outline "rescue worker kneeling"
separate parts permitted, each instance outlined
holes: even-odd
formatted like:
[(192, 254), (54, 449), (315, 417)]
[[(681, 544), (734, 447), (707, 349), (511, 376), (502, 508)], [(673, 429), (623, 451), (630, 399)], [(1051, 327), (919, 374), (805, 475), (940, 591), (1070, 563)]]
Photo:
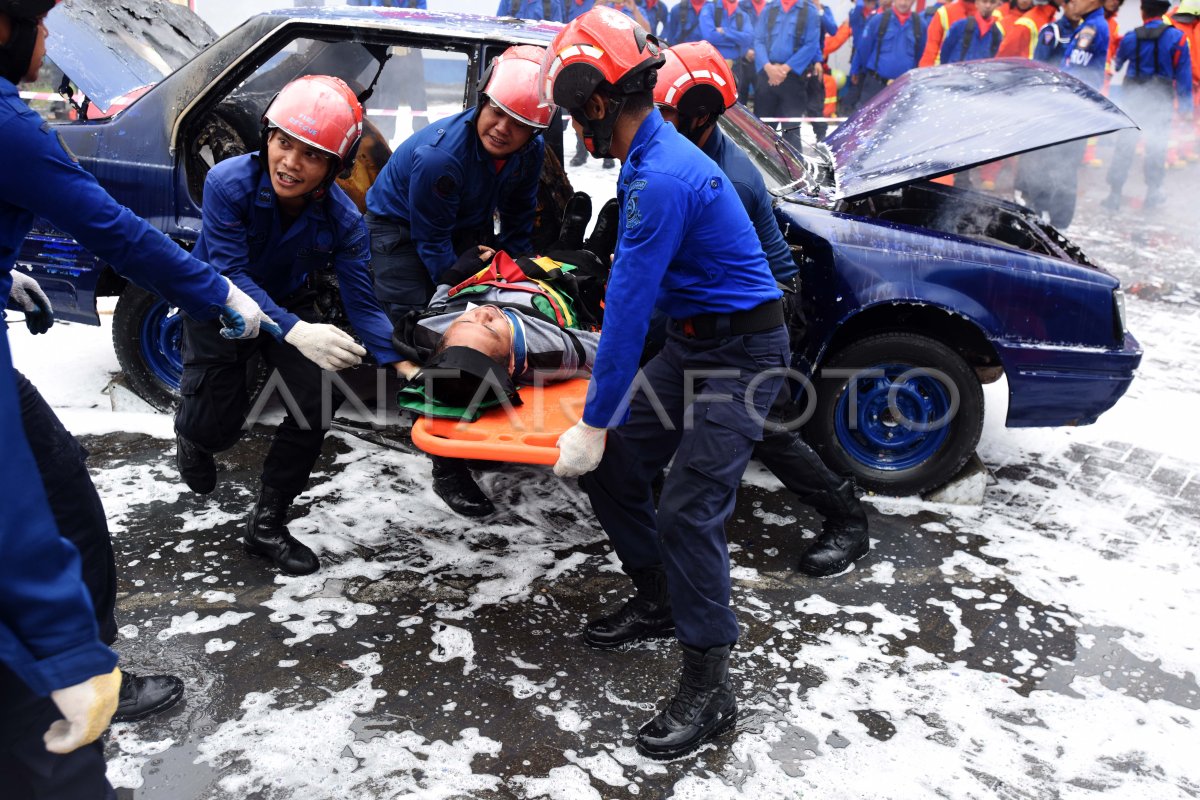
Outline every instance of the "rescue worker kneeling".
[(380, 365), (400, 362), (391, 345), (391, 325), (371, 290), (368, 232), (355, 205), (333, 180), (352, 163), (362, 129), (362, 107), (350, 88), (336, 77), (304, 76), (283, 87), (263, 115), (262, 151), (222, 161), (210, 171), (205, 182), (202, 228), (194, 252), (209, 261), (258, 302), (284, 331), (283, 341), (229, 342), (219, 336), (215, 325), (184, 318), (182, 400), (175, 421), (178, 471), (195, 493), (210, 494), (216, 486), (215, 453), (229, 448), (240, 438), (248, 409), (247, 364), (257, 354), (282, 380), (288, 413), (277, 429), (263, 467), (258, 497), (243, 540), (248, 553), (269, 559), (286, 574), (308, 574), (320, 568), (316, 554), (292, 536), (285, 525), (292, 499), (304, 489), (321, 448), (328, 421), (321, 418), (325, 391), (333, 392), (333, 409), (344, 399), (321, 373), (356, 366), (368, 352), (343, 330), (323, 322), (317, 296), (318, 277), (335, 273), (341, 301), (351, 324)]

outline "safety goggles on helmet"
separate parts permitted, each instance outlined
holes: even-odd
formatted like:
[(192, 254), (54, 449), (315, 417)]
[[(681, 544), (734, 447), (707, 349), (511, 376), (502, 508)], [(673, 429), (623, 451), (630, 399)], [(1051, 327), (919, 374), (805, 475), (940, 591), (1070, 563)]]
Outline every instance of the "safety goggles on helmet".
[(533, 45), (514, 45), (493, 60), (480, 81), (479, 92), (481, 99), (485, 97), (498, 109), (527, 126), (540, 130), (548, 127), (556, 110), (555, 105), (542, 103), (539, 96), (538, 81), (546, 49)]
[(717, 49), (707, 41), (680, 43), (664, 51), (665, 63), (660, 69), (654, 91), (654, 104), (676, 111), (684, 123), (680, 129), (687, 136), (704, 132), (693, 130), (693, 121), (709, 114), (709, 124), (737, 101), (736, 82), (728, 65)]
[(293, 138), (330, 155), (335, 159), (337, 168), (331, 172), (339, 172), (351, 166), (362, 134), (363, 110), (353, 91), (340, 78), (324, 75), (308, 75), (297, 79), (286, 85), (269, 104), (262, 118), (264, 139), (271, 128), (277, 128)]

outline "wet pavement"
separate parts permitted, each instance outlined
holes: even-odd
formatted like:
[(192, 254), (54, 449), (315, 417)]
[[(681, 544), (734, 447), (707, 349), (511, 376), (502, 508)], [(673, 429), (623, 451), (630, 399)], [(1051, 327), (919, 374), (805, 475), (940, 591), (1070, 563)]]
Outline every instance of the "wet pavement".
[[(1159, 418), (1165, 397), (1193, 397), (1200, 381), (1184, 369), (1199, 357), (1194, 233), (1169, 216), (1115, 227), (1085, 207), (1071, 237), (1127, 283), (1156, 287), (1130, 301), (1130, 326), (1147, 347), (1147, 363), (1127, 398), (1093, 429), (1006, 432), (991, 415), (980, 452), (990, 476), (981, 508), (871, 499), (872, 553), (850, 572), (827, 580), (806, 579), (791, 567), (820, 521), (753, 466), (728, 529), (734, 567), (733, 605), (743, 626), (732, 669), (742, 711), (735, 732), (690, 758), (662, 765), (635, 755), (632, 736), (674, 687), (679, 656), (670, 640), (613, 652), (590, 651), (577, 638), (584, 621), (623, 602), (627, 585), (579, 490), (542, 469), (499, 466), (480, 475), (501, 511), (482, 523), (454, 518), (429, 491), (427, 460), (342, 433), (331, 435), (309, 491), (298, 499), (292, 530), (321, 552), (324, 568), (314, 576), (284, 579), (242, 551), (239, 538), (269, 435), (259, 428), (221, 459), (221, 483), (213, 496), (196, 499), (175, 482), (168, 439), (127, 432), (82, 436), (111, 519), (121, 576), (119, 614), (122, 662), (134, 671), (179, 673), (188, 684), (184, 703), (160, 717), (114, 727), (109, 740), (110, 775), (123, 799), (270, 798), (942, 797), (947, 798), (1198, 797), (1200, 785), (1193, 755), (1200, 750), (1200, 658), (1193, 619), (1200, 586), (1200, 461)], [(1103, 197), (1101, 181), (1090, 175), (1086, 196)]]

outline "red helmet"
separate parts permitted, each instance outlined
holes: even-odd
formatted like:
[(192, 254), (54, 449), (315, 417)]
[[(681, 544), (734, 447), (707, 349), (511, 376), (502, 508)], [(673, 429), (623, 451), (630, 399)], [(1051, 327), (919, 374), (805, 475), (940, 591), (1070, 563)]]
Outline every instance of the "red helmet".
[(627, 16), (611, 7), (594, 7), (568, 24), (554, 39), (545, 58), (540, 89), (543, 102), (569, 109), (579, 109), (603, 81), (610, 84), (618, 95), (653, 89), (655, 80), (655, 70), (662, 65), (663, 59), (657, 38), (648, 33)]
[(363, 109), (354, 93), (345, 82), (338, 78), (325, 75), (307, 75), (290, 82), (272, 100), (263, 116), (264, 136), (270, 128), (278, 128), (290, 136), (334, 157), (338, 166), (331, 174), (344, 170), (352, 165), (363, 128)]
[(493, 60), (481, 79), (479, 91), (482, 100), (485, 96), (500, 107), (510, 116), (534, 128), (543, 129), (548, 127), (556, 109), (554, 105), (540, 103), (538, 81), (546, 52), (545, 48), (532, 45), (513, 45)]
[(695, 117), (707, 114), (719, 114), (737, 102), (736, 81), (726, 61), (712, 44), (705, 40), (678, 44), (665, 50), (665, 63), (660, 69), (654, 92), (655, 104), (676, 110), (681, 114)]

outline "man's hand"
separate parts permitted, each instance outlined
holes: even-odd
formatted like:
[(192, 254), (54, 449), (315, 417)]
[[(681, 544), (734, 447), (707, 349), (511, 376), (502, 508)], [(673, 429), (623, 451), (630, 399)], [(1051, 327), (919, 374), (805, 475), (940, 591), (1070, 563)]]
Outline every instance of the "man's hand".
[(110, 673), (93, 677), (84, 682), (51, 692), (51, 698), (65, 719), (53, 722), (42, 738), (49, 752), (60, 754), (69, 753), (96, 740), (107, 727), (117, 707), (121, 682), (121, 671), (115, 667)]
[(606, 441), (607, 430), (603, 428), (596, 428), (586, 424), (581, 420), (561, 435), (558, 440), (559, 456), (553, 468), (554, 473), (560, 477), (575, 477), (594, 470), (599, 464), (602, 458)]
[(9, 299), (25, 312), (25, 323), (31, 334), (45, 333), (52, 325), (54, 321), (53, 311), (50, 301), (35, 279), (17, 270), (11, 272), (12, 282)]
[(321, 323), (316, 324), (299, 321), (284, 338), (286, 342), (293, 345), (307, 358), (323, 369), (334, 371), (359, 365), (366, 354), (366, 350), (354, 341), (353, 337), (335, 326)]
[(265, 330), (278, 340), (282, 338), (282, 329), (262, 311), (257, 302), (247, 295), (227, 278), (224, 278), (230, 288), (220, 318), (223, 326), (219, 333), (227, 339), (247, 339), (256, 337), (261, 330)]
[(768, 77), (769, 86), (777, 86), (781, 84), (791, 70), (789, 66), (785, 64), (769, 64), (763, 68)]
[(420, 366), (413, 362), (405, 360), (391, 363), (397, 375), (406, 380), (411, 380), (414, 376), (420, 372)]

